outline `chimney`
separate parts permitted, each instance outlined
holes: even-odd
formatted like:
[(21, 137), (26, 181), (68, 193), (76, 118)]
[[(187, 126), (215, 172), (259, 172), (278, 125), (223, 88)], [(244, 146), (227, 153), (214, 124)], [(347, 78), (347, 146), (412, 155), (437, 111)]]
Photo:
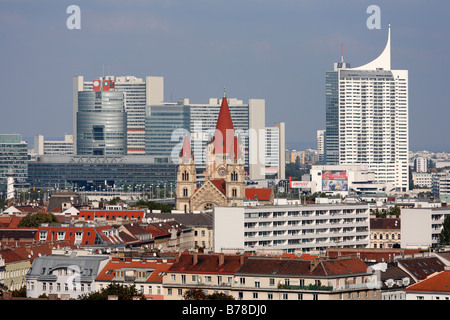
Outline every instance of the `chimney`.
[(220, 266), (224, 264), (224, 255), (225, 254), (221, 253), (219, 255), (219, 261), (218, 265)]
[(196, 265), (198, 262), (198, 253), (194, 253), (193, 256), (193, 265)]
[(244, 254), (241, 254), (239, 257), (240, 261), (240, 265), (243, 265), (244, 263)]

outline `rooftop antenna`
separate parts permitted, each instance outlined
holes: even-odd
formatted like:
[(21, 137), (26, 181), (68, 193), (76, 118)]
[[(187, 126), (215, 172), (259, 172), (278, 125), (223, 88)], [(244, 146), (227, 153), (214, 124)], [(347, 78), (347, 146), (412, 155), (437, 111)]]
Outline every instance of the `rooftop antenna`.
[(341, 63), (345, 62), (344, 61), (343, 54), (343, 44), (341, 44)]

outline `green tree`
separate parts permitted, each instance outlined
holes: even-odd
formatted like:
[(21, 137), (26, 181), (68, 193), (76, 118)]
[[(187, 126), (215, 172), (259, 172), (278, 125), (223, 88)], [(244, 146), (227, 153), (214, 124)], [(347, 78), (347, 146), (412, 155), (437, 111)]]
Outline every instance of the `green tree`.
[(207, 299), (207, 295), (200, 289), (189, 289), (191, 290), (187, 290), (183, 295), (183, 299), (186, 300), (205, 300)]
[(96, 291), (88, 294), (81, 295), (78, 300), (108, 300), (108, 296), (113, 295), (118, 296), (118, 300), (131, 300), (136, 297), (141, 299), (145, 299), (144, 295), (139, 292), (134, 285), (130, 286), (126, 286), (115, 283), (111, 283), (106, 288), (102, 288), (100, 291)]
[(446, 216), (443, 223), (443, 228), (439, 236), (441, 246), (442, 245), (450, 245), (450, 216)]
[(26, 286), (22, 286), (21, 288), (13, 291), (12, 294), (13, 297), (26, 297)]
[(31, 213), (26, 216), (22, 219), (18, 225), (18, 227), (30, 227), (35, 228), (39, 227), (42, 223), (58, 223), (58, 219), (51, 213), (47, 213), (39, 212), (38, 213), (32, 214)]

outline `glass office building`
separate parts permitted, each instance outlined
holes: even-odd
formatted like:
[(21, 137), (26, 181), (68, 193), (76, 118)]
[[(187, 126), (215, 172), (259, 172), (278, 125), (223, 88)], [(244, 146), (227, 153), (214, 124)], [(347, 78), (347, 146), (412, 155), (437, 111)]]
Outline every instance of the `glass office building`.
[(28, 157), (28, 144), (22, 141), (21, 135), (17, 134), (0, 134), (0, 188), (6, 190), (7, 176), (9, 170), (11, 170), (14, 178), (16, 187), (24, 186), (25, 181), (28, 175), (28, 169), (27, 165)]
[(101, 189), (107, 186), (117, 188), (122, 188), (126, 185), (131, 186), (156, 185), (176, 183), (176, 179), (177, 165), (169, 162), (167, 158), (166, 159), (135, 155), (129, 156), (94, 156), (46, 155), (36, 157), (37, 160), (28, 162), (28, 180), (30, 187), (63, 189), (68, 188), (76, 188), (79, 190), (83, 189), (87, 191)]
[(146, 154), (150, 156), (159, 157), (170, 157), (174, 163), (178, 163), (178, 157), (185, 136), (189, 135), (190, 121), (190, 107), (188, 106), (171, 103), (168, 103), (163, 105), (147, 106), (145, 126), (146, 137), (145, 138)]
[(78, 96), (77, 127), (76, 133), (77, 135), (77, 155), (123, 155), (127, 153), (127, 117), (124, 106), (124, 93), (116, 91), (100, 91), (96, 92), (90, 91), (79, 91)]

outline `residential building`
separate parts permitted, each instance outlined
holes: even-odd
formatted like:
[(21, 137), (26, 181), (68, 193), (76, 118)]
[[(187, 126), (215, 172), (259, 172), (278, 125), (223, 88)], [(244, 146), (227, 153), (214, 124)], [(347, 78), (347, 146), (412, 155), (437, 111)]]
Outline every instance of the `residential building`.
[(440, 197), (443, 195), (449, 195), (450, 193), (450, 171), (442, 171), (444, 172), (432, 173), (431, 190), (432, 194), (436, 197)]
[(214, 252), (220, 252), (225, 249), (236, 248), (254, 253), (268, 252), (287, 253), (307, 253), (311, 251), (325, 251), (328, 247), (350, 248), (368, 248), (370, 243), (370, 210), (368, 204), (335, 204), (331, 205), (313, 204), (297, 206), (280, 205), (276, 206), (240, 207), (214, 207)]
[(162, 221), (173, 220), (182, 225), (186, 226), (192, 229), (194, 245), (195, 248), (200, 248), (206, 252), (211, 252), (213, 249), (213, 218), (211, 212), (205, 212), (193, 214), (185, 213), (174, 213), (177, 211), (172, 211), (172, 213), (147, 213), (145, 216), (147, 222), (152, 222), (156, 224)]
[(76, 299), (83, 295), (87, 295), (95, 291), (95, 280), (101, 270), (105, 267), (109, 260), (109, 256), (105, 255), (94, 255), (86, 251), (70, 251), (66, 254), (58, 254), (44, 255), (35, 259), (32, 264), (30, 269), (26, 276), (27, 298), (37, 298), (44, 294), (48, 296), (53, 294), (62, 299)]
[(157, 249), (161, 251), (170, 252), (179, 251), (190, 250), (194, 248), (194, 233), (192, 228), (173, 220), (166, 221), (151, 222), (144, 226), (144, 229), (149, 233), (151, 233), (153, 240), (154, 238), (153, 248)]
[(446, 217), (450, 215), (450, 207), (445, 207), (435, 208), (430, 207), (426, 208), (405, 208), (401, 210), (401, 248), (428, 248), (437, 246), (440, 242), (439, 239), (439, 235), (443, 228), (443, 223)]
[[(28, 159), (27, 148), (28, 150), (28, 144), (22, 140), (21, 134), (0, 134), (0, 189), (7, 191), (8, 190), (7, 198), (14, 197), (14, 188), (18, 188), (26, 186), (26, 181), (28, 177), (28, 169), (27, 165)], [(12, 189), (7, 186), (9, 184), (11, 184)], [(11, 180), (8, 180), (9, 176)], [(11, 189), (11, 192), (8, 191)]]
[(406, 297), (404, 289), (415, 282), (411, 276), (405, 271), (398, 267), (396, 262), (391, 261), (387, 262), (380, 262), (376, 264), (370, 264), (372, 269), (379, 273), (381, 289), (381, 300), (405, 300)]
[(93, 209), (89, 210), (80, 210), (78, 217), (79, 221), (94, 222), (104, 222), (110, 224), (119, 224), (137, 222), (142, 222), (144, 215), (144, 210), (124, 210), (121, 208), (115, 209), (110, 207), (106, 207), (108, 208), (97, 210)]
[(57, 140), (44, 140), (44, 135), (38, 135), (34, 137), (34, 141), (33, 150), (36, 155), (42, 155), (47, 154), (45, 155), (57, 154), (55, 155), (64, 154), (74, 154), (74, 150), (73, 135), (65, 135), (63, 141)]
[(265, 144), (264, 146), (265, 150), (265, 171), (266, 169), (265, 178), (285, 179), (285, 122), (280, 122), (276, 123), (274, 127), (265, 127)]
[(331, 259), (316, 258), (310, 261), (296, 258), (283, 258), (249, 257), (235, 274), (235, 280), (232, 287), (235, 299), (244, 300), (380, 300), (379, 280), (370, 267), (360, 259), (349, 258)]
[(450, 300), (450, 289), (448, 285), (450, 282), (450, 270), (446, 269), (446, 270), (440, 272), (432, 275), (428, 278), (418, 283), (413, 284), (404, 290), (405, 292), (406, 300), (443, 300), (447, 301)]
[(389, 248), (400, 247), (401, 243), (401, 218), (370, 218), (370, 237), (371, 241), (370, 248)]
[(95, 291), (100, 291), (111, 284), (115, 284), (127, 286), (135, 286), (136, 290), (143, 295), (148, 300), (164, 300), (163, 277), (172, 265), (174, 261), (165, 259), (148, 259), (144, 258), (138, 259), (127, 257), (113, 257), (99, 273), (95, 280)]
[(408, 174), (408, 82), (408, 70), (391, 70), (391, 54), (390, 37), (391, 29), (389, 24), (387, 43), (382, 53), (374, 60), (360, 67), (350, 68), (349, 64), (343, 61), (334, 64), (334, 70), (326, 72), (326, 122), (325, 145), (325, 162), (330, 165), (367, 164), (375, 174), (375, 182), (393, 184), (393, 191), (408, 191), (409, 187)]
[(183, 253), (178, 256), (176, 261), (166, 272), (163, 278), (163, 284), (165, 300), (182, 300), (184, 295), (188, 290), (201, 288), (206, 295), (217, 293), (223, 293), (227, 295), (233, 295), (232, 287), (234, 280), (234, 275), (247, 258), (247, 256), (241, 255), (215, 254)]
[(417, 157), (415, 160), (415, 172), (419, 173), (423, 173), (427, 172), (428, 168), (428, 159), (424, 157)]
[(99, 78), (92, 81), (84, 81), (84, 76), (75, 76), (73, 80), (73, 111), (74, 149), (78, 150), (76, 131), (78, 126), (76, 117), (79, 110), (78, 92), (83, 91), (90, 91), (97, 90), (94, 85), (94, 81), (98, 81), (100, 83), (104, 81), (113, 81), (115, 92), (122, 92), (124, 96), (124, 111), (127, 115), (126, 120), (126, 145), (125, 154), (132, 154), (145, 155), (145, 121), (146, 105), (160, 104), (164, 99), (164, 77), (145, 76), (145, 79), (134, 76), (104, 76)]
[(432, 173), (422, 172), (413, 172), (412, 174), (413, 182), (414, 186), (417, 186), (427, 188), (431, 188), (432, 186)]

